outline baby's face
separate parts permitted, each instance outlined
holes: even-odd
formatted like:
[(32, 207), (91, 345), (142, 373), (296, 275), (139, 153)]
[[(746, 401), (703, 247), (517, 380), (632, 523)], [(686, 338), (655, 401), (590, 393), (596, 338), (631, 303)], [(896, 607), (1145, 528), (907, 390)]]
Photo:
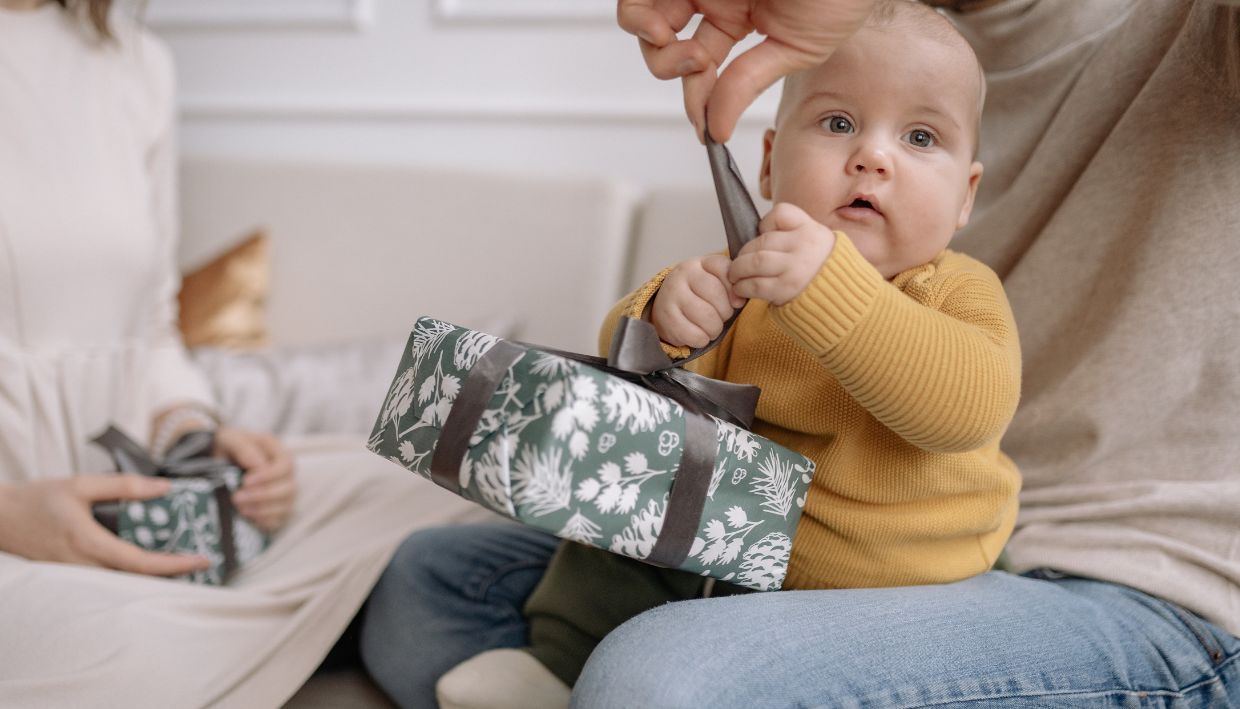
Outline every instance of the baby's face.
[(955, 231), (967, 222), (983, 167), (973, 159), (980, 89), (977, 65), (967, 47), (951, 45), (906, 28), (897, 26), (861, 29), (824, 64), (787, 79), (775, 130), (766, 132), (761, 183), (764, 198), (792, 203), (829, 228), (847, 233), (862, 255), (888, 279), (907, 269), (928, 262), (945, 248)]

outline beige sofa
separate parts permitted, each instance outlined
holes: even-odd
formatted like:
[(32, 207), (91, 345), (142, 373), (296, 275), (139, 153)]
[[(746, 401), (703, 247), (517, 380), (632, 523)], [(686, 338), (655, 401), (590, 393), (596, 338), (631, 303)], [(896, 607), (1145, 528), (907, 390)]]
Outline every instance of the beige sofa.
[[(181, 176), (182, 266), (196, 265), (256, 227), (265, 228), (272, 242), (272, 291), (266, 308), (273, 349), (260, 354), (198, 353), (220, 390), (226, 415), (288, 435), (318, 437), (366, 456), (361, 429), (372, 420), (396, 366), (400, 343), (417, 317), (424, 314), (536, 343), (582, 351), (594, 351), (598, 322), (624, 292), (670, 262), (723, 247), (722, 226), (703, 155), (703, 189), (643, 191), (615, 179), (483, 174), (387, 166), (235, 160), (184, 160)], [(335, 673), (315, 677), (289, 702), (289, 707), (388, 706), (386, 699), (359, 673)]]

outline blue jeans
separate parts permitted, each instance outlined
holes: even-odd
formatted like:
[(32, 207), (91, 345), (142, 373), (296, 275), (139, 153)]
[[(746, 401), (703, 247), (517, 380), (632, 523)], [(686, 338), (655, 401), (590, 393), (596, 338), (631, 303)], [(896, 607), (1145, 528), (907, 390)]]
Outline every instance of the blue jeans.
[[(920, 707), (1176, 707), (1210, 709), (1240, 705), (1240, 640), (1174, 605), (1123, 586), (1043, 572), (1020, 576), (994, 572), (955, 584), (906, 588), (784, 592), (678, 602), (644, 613), (611, 633), (592, 655), (574, 691), (574, 707), (871, 707), (885, 709)], [(362, 655), (369, 672), (404, 707), (434, 707), (434, 681), (454, 665), (488, 648), (524, 646), (527, 628), (520, 611), (556, 546), (555, 539), (528, 528), (506, 525), (422, 530), (407, 538), (373, 593), (362, 631)]]
[(368, 672), (392, 699), (405, 709), (438, 708), (433, 689), (439, 677), (459, 663), (489, 649), (528, 645), (528, 628), (522, 611), (525, 601), (543, 575), (559, 540), (534, 528), (514, 524), (462, 525), (423, 529), (412, 534), (402, 543), (370, 595), (360, 637), (361, 660)]
[(958, 583), (938, 586), (830, 591), (796, 591), (681, 602), (651, 610), (617, 629), (593, 652), (574, 690), (574, 707), (848, 707), (899, 708), (1165, 707), (1215, 709), (1240, 705), (1240, 640), (1176, 606), (1123, 586), (1043, 572), (1022, 576), (993, 572)]

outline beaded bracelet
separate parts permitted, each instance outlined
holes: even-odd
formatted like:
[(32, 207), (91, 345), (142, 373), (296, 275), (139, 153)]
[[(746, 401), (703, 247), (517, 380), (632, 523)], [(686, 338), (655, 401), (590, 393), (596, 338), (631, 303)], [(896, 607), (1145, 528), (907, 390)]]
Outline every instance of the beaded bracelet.
[(162, 416), (158, 427), (152, 437), (151, 449), (154, 454), (162, 456), (175, 441), (179, 434), (191, 429), (215, 429), (218, 425), (218, 419), (208, 408), (192, 403), (178, 406)]

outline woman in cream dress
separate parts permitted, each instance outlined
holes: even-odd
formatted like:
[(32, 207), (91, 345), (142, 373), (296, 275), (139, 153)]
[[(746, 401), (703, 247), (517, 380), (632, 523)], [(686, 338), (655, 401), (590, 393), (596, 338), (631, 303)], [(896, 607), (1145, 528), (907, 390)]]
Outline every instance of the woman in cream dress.
[[(113, 469), (106, 456), (87, 441), (110, 423), (162, 446), (183, 430), (212, 424), (212, 391), (185, 353), (175, 329), (176, 232), (173, 72), (166, 48), (134, 26), (112, 26), (113, 39), (100, 38), (109, 3), (92, 0), (79, 9), (41, 0), (0, 0), (0, 638), (0, 706), (265, 707), (284, 703), (310, 675), (359, 609), (398, 541), (416, 526), (461, 513), (466, 504), (361, 449), (288, 449), (270, 436), (220, 427), (216, 448), (247, 468), (247, 483), (236, 499), (240, 512), (275, 532), (270, 549), (240, 572), (228, 588), (204, 587), (166, 578), (196, 567), (203, 559), (151, 554), (122, 542), (93, 522), (89, 510), (92, 501), (158, 496), (158, 481), (104, 473)], [(103, 9), (96, 29), (87, 20), (92, 5)]]

